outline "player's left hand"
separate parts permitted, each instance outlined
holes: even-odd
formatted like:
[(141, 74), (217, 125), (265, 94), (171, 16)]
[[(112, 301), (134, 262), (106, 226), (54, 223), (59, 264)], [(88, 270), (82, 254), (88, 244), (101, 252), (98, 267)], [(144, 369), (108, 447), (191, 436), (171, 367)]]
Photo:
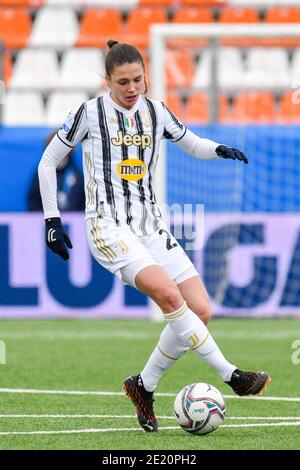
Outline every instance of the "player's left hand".
[(239, 150), (235, 148), (231, 148), (224, 145), (219, 145), (215, 150), (218, 156), (222, 158), (230, 158), (230, 159), (243, 161), (246, 164), (248, 164), (248, 160), (244, 153)]
[(56, 253), (65, 260), (69, 260), (69, 254), (67, 250), (66, 246), (72, 250), (72, 244), (70, 239), (64, 230), (63, 226), (59, 217), (55, 217), (53, 218), (49, 218), (45, 220), (45, 233), (46, 243), (49, 248), (55, 253)]

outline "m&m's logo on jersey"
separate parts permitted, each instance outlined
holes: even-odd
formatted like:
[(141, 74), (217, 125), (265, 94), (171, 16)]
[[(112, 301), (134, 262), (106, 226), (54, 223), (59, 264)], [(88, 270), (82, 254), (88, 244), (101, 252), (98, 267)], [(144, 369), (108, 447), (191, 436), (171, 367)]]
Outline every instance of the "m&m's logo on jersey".
[(141, 160), (135, 159), (136, 158), (132, 158), (124, 160), (118, 164), (117, 169), (117, 174), (123, 179), (129, 181), (137, 181), (141, 179), (145, 176), (146, 172), (146, 167), (145, 163)]

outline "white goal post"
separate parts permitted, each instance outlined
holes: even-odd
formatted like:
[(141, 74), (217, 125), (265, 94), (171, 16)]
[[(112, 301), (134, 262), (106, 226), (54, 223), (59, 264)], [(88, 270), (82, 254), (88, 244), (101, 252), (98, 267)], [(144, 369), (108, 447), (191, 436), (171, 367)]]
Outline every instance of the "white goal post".
[[(208, 39), (208, 48), (212, 50), (211, 71), (211, 81), (208, 90), (211, 100), (211, 110), (210, 119), (212, 122), (216, 120), (216, 108), (218, 86), (216, 72), (216, 52), (219, 44), (219, 40), (225, 38), (235, 39), (242, 38), (270, 39), (283, 38), (300, 38), (300, 24), (204, 24), (153, 24), (150, 30), (150, 68), (151, 90), (151, 98), (164, 101), (167, 93), (165, 69), (167, 57), (166, 52), (166, 41), (173, 38)], [(156, 172), (155, 188), (158, 202), (161, 207), (166, 207), (167, 199), (167, 181), (165, 144), (162, 142)], [(151, 316), (153, 320), (161, 320), (163, 317), (161, 311), (153, 303)], [(255, 46), (258, 45), (256, 40)]]
[(204, 38), (212, 40), (217, 40), (228, 37), (233, 38), (291, 38), (300, 37), (300, 24), (259, 24), (255, 25), (251, 24), (213, 24), (209, 25), (197, 24), (155, 24), (151, 26), (150, 33), (151, 94), (151, 98), (160, 100), (164, 99), (166, 92), (165, 75), (158, 72), (164, 70), (166, 58), (165, 53), (165, 45), (167, 39), (176, 38)]

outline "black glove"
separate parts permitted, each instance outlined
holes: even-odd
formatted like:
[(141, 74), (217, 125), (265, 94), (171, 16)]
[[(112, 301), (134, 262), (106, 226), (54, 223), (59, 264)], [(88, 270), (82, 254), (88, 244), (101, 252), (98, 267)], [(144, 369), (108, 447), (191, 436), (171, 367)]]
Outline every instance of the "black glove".
[(63, 226), (59, 217), (51, 218), (45, 220), (45, 231), (46, 243), (49, 248), (55, 253), (59, 254), (64, 260), (69, 260), (69, 255), (65, 245), (69, 248), (72, 249), (72, 244), (68, 236), (64, 231)]
[(242, 161), (246, 164), (248, 164), (248, 160), (244, 153), (239, 150), (235, 148), (231, 148), (224, 145), (219, 145), (215, 150), (218, 156), (222, 158), (228, 158), (236, 160), (236, 159)]

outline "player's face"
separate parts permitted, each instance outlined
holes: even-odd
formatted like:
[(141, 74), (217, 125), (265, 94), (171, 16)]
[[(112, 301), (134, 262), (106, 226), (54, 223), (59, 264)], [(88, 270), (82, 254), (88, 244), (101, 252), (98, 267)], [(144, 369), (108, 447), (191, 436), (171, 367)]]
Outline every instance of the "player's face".
[(106, 79), (111, 90), (111, 98), (119, 105), (127, 109), (130, 109), (134, 106), (138, 99), (139, 95), (145, 93), (145, 79), (143, 67), (140, 63), (136, 62), (132, 63), (128, 63), (115, 67), (111, 76)]

